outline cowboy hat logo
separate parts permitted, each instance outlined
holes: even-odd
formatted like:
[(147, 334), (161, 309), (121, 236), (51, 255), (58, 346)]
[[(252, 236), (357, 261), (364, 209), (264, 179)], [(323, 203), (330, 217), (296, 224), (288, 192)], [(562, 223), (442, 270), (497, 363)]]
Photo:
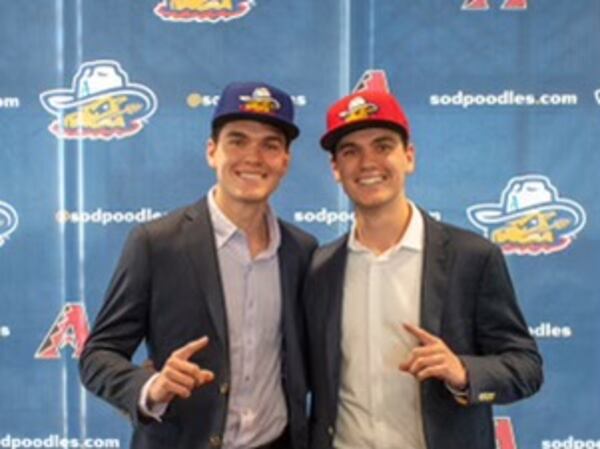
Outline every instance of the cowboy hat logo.
[(143, 128), (149, 117), (153, 115), (157, 107), (156, 95), (144, 85), (130, 82), (127, 74), (115, 60), (98, 60), (82, 64), (73, 79), (71, 89), (54, 89), (43, 92), (39, 96), (42, 106), (57, 119), (49, 125), (49, 130), (57, 137), (65, 139), (98, 139), (105, 140), (125, 138), (136, 134)]
[(11, 234), (17, 229), (19, 221), (17, 212), (11, 205), (5, 202), (0, 201), (0, 247), (2, 247), (10, 237)]
[(350, 101), (348, 105), (348, 109), (344, 111), (340, 112), (339, 116), (344, 122), (349, 123), (361, 120), (365, 120), (377, 113), (379, 109), (377, 105), (367, 102), (362, 96), (357, 96)]
[(163, 0), (154, 7), (155, 14), (163, 20), (177, 22), (203, 22), (216, 23), (222, 21), (228, 21), (245, 16), (251, 9), (255, 5), (254, 0)]
[(566, 249), (586, 224), (586, 215), (584, 209), (574, 201), (560, 196), (556, 188), (546, 176), (530, 174), (511, 178), (501, 195), (500, 203), (487, 203), (470, 206), (467, 210), (468, 219), (477, 227), (483, 231), (484, 235), (500, 246), (505, 254), (530, 255), (550, 254)]

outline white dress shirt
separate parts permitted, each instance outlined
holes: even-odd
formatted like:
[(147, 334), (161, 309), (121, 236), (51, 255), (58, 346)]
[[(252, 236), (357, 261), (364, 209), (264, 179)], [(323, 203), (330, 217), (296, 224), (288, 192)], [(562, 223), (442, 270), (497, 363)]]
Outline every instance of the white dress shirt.
[(421, 286), (424, 240), (424, 220), (419, 210), (410, 202), (412, 210), (411, 218), (405, 233), (400, 242), (382, 254), (376, 255), (356, 240), (356, 227), (352, 227), (348, 243), (348, 256), (343, 294), (340, 390), (334, 449), (426, 449), (423, 436), (419, 382), (411, 375), (399, 370), (399, 365), (406, 360), (411, 350), (418, 345), (418, 341), (402, 328), (403, 322), (419, 325)]

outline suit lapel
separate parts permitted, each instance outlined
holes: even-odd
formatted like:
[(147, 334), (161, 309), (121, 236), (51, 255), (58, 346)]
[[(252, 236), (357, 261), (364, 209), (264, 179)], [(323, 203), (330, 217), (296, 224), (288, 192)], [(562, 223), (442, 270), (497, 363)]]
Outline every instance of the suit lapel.
[(425, 248), (423, 264), (421, 308), (421, 326), (435, 335), (440, 335), (441, 331), (441, 323), (444, 299), (447, 293), (449, 258), (446, 232), (441, 225), (428, 216), (426, 212), (421, 211), (425, 221)]
[(212, 224), (210, 218), (206, 198), (204, 198), (186, 211), (186, 216), (189, 220), (184, 237), (184, 243), (187, 255), (191, 262), (193, 269), (194, 283), (198, 285), (205, 300), (218, 337), (225, 346), (227, 345), (226, 313), (224, 303), (224, 297)]
[(328, 279), (324, 279), (322, 285), (329, 286), (323, 290), (325, 296), (324, 300), (327, 304), (327, 312), (326, 319), (324, 323), (326, 336), (326, 359), (328, 363), (327, 370), (328, 378), (333, 381), (333, 389), (332, 393), (334, 397), (330, 403), (337, 403), (337, 398), (339, 391), (339, 387), (341, 360), (342, 316), (344, 282), (347, 256), (347, 236), (344, 236), (335, 243), (331, 249), (331, 263), (326, 264), (330, 267), (325, 275)]
[[(294, 306), (293, 302), (296, 298), (296, 291), (290, 291), (292, 286), (296, 286), (295, 271), (295, 265), (291, 256), (292, 252), (288, 245), (288, 240), (287, 231), (283, 225), (278, 220), (278, 224), (281, 234), (281, 243), (278, 252), (278, 261), (280, 281), (281, 303), (282, 335), (284, 338), (284, 351), (286, 342), (292, 337), (288, 334), (294, 330), (293, 321)], [(282, 359), (285, 361), (285, 357)]]

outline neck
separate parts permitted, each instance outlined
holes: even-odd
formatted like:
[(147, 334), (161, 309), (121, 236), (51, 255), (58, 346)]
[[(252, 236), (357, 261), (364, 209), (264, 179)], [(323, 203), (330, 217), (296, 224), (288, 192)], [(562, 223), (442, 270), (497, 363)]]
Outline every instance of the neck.
[(356, 214), (356, 239), (363, 245), (378, 255), (383, 253), (395, 245), (401, 240), (405, 233), (411, 218), (412, 210), (407, 200), (403, 197), (395, 207), (390, 210), (385, 208), (363, 210), (357, 207)]
[(222, 213), (239, 229), (244, 232), (248, 240), (250, 253), (253, 258), (268, 247), (270, 240), (269, 232), (267, 222), (267, 212), (268, 206), (266, 202), (251, 202), (227, 201), (217, 188), (215, 194), (215, 201)]

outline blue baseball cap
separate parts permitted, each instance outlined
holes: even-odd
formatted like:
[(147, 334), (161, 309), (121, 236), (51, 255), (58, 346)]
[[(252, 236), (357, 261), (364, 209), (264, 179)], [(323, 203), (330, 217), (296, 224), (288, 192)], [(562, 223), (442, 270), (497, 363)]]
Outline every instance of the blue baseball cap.
[(279, 89), (264, 83), (254, 82), (236, 82), (226, 86), (222, 93), (215, 109), (212, 121), (212, 129), (219, 127), (230, 121), (248, 119), (270, 124), (282, 130), (290, 141), (296, 138), (299, 134), (299, 128), (293, 123), (294, 117), (294, 108), (290, 95)]

